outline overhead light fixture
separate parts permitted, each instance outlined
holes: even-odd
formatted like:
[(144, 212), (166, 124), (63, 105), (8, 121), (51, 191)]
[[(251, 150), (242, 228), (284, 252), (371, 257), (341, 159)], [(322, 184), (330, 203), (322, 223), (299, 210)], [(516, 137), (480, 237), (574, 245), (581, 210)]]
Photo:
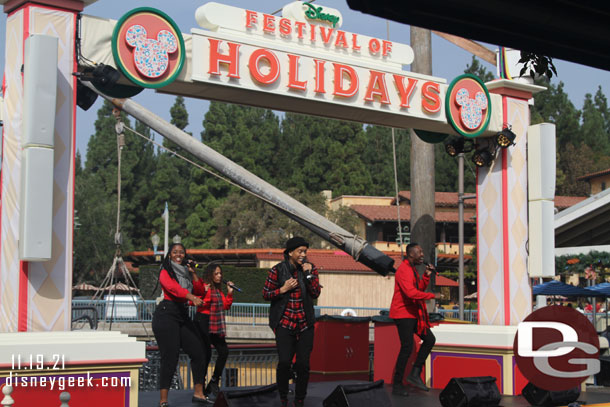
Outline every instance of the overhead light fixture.
[(515, 144), (514, 141), (516, 139), (516, 135), (511, 130), (510, 126), (506, 126), (503, 130), (496, 134), (495, 139), (496, 144), (501, 148), (505, 149)]
[(494, 157), (488, 147), (484, 147), (479, 149), (474, 152), (472, 158), (472, 162), (478, 167), (483, 167), (490, 166), (492, 162)]
[(449, 156), (454, 157), (455, 157), (461, 153), (464, 152), (464, 138), (460, 137), (456, 138), (455, 137), (450, 139), (445, 143), (445, 150)]

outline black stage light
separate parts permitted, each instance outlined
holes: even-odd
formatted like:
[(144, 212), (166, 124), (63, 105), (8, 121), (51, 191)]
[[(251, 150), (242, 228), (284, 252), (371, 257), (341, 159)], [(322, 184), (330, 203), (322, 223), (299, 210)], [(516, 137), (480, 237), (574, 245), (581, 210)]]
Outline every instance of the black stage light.
[(82, 109), (86, 111), (93, 105), (98, 96), (94, 91), (90, 89), (85, 86), (79, 81), (77, 81), (77, 105)]
[(483, 167), (490, 166), (494, 158), (492, 154), (487, 147), (478, 149), (474, 152), (472, 158), (472, 162), (478, 167)]
[(448, 140), (445, 144), (445, 150), (449, 156), (454, 157), (455, 157), (461, 153), (464, 152), (464, 139), (460, 137), (461, 138), (452, 138)]
[(119, 72), (114, 68), (110, 66), (102, 64), (98, 64), (91, 73), (91, 81), (94, 86), (98, 89), (102, 91), (110, 89), (115, 85), (120, 78)]
[(510, 146), (515, 144), (514, 141), (516, 138), (516, 134), (511, 131), (509, 127), (505, 127), (501, 132), (497, 133), (496, 138), (495, 136), (495, 141), (498, 146), (502, 148), (507, 148)]

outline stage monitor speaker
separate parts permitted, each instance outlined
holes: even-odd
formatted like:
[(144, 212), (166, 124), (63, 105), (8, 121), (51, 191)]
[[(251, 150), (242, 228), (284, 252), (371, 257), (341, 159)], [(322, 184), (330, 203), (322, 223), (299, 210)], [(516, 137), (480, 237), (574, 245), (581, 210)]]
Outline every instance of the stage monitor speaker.
[(549, 391), (540, 388), (529, 382), (522, 390), (522, 394), (527, 401), (533, 406), (540, 406), (549, 407), (567, 405), (576, 401), (577, 401), (580, 395), (580, 390), (578, 386), (571, 389), (563, 391)]
[(440, 401), (443, 407), (468, 407), (491, 406), (498, 406), (501, 400), (501, 395), (497, 386), (495, 377), (487, 376), (482, 377), (472, 377), (452, 378), (440, 394)]
[(335, 389), (323, 402), (323, 407), (359, 407), (382, 406), (390, 406), (391, 402), (385, 389), (383, 380), (379, 380), (372, 383), (357, 384), (349, 385), (338, 385)]
[(556, 178), (556, 148), (555, 125), (548, 123), (541, 124), (530, 126), (528, 130), (527, 151), (528, 160), (527, 164), (528, 176), (528, 201), (545, 200), (553, 200), (555, 196)]
[(218, 396), (213, 406), (216, 407), (250, 407), (255, 406), (260, 407), (275, 406), (279, 404), (279, 396), (277, 392), (277, 384), (272, 384), (270, 385), (250, 389), (229, 391), (221, 391)]

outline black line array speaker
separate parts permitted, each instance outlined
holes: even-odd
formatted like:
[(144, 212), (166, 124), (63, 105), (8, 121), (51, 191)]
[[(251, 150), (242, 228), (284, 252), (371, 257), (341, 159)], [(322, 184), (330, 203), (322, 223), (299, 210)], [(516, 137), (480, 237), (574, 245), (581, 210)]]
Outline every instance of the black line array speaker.
[(338, 385), (335, 389), (323, 402), (323, 407), (353, 407), (390, 406), (391, 402), (385, 389), (383, 380), (379, 380), (372, 383), (345, 385)]
[(580, 389), (577, 387), (563, 391), (549, 391), (540, 388), (529, 382), (522, 390), (522, 394), (527, 401), (533, 406), (542, 406), (547, 407), (567, 405), (576, 401), (580, 395)]
[(277, 392), (277, 384), (268, 385), (256, 388), (243, 390), (225, 391), (220, 392), (213, 406), (216, 407), (251, 407), (255, 406), (260, 407), (268, 407), (277, 406), (279, 403), (279, 396)]
[(472, 377), (452, 378), (440, 394), (439, 398), (443, 407), (467, 407), (498, 406), (501, 400), (501, 395), (497, 386), (495, 377), (487, 376), (482, 377)]

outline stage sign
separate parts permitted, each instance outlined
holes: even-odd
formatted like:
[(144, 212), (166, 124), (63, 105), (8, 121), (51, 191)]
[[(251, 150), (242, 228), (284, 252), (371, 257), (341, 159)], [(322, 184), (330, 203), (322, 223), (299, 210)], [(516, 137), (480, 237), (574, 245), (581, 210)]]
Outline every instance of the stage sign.
[(407, 45), (339, 30), (342, 18), (339, 11), (297, 1), (286, 6), (281, 17), (211, 2), (200, 7), (195, 14), (198, 24), (208, 30), (192, 29), (192, 81), (244, 89), (298, 99), (305, 99), (337, 105), (361, 108), (446, 123), (443, 107), (445, 80), (404, 71), (403, 66), (413, 62), (413, 50)]

